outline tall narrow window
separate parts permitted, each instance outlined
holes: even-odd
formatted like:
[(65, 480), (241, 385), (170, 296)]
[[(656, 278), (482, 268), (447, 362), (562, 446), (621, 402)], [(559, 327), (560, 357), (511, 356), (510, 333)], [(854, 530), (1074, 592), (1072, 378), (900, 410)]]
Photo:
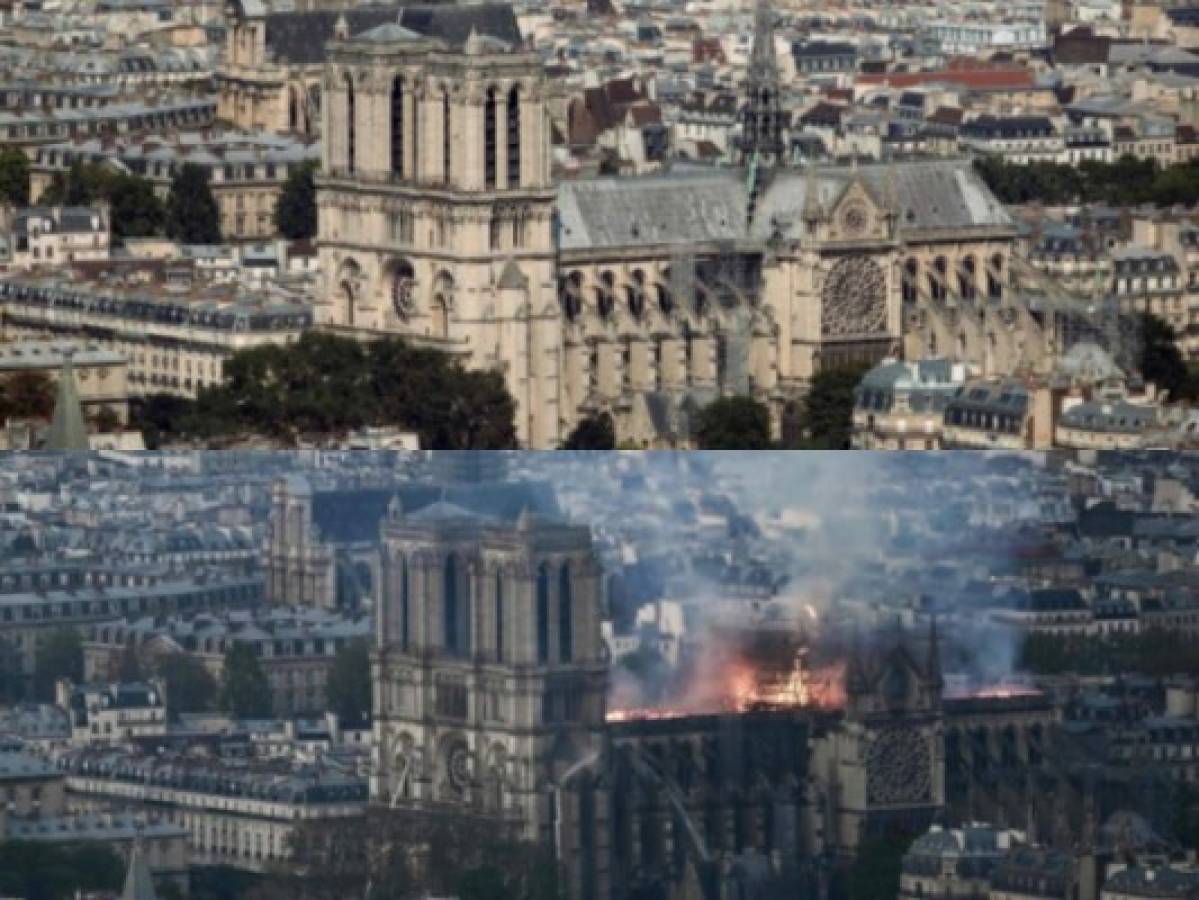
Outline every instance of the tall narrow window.
[(548, 568), (544, 563), (538, 570), (536, 605), (537, 653), (538, 663), (543, 664), (548, 663), (549, 655), (549, 573)]
[(443, 576), (443, 614), (444, 646), (449, 655), (459, 655), (461, 651), (460, 640), (460, 618), (458, 577), (456, 555), (450, 554), (446, 559)]
[(493, 87), (487, 91), (484, 107), (484, 131), (485, 151), (484, 172), (486, 189), (494, 189), (496, 185), (497, 154), (496, 150), (497, 132), (497, 106), (496, 91)]
[(567, 663), (571, 662), (573, 648), (572, 593), (571, 578), (569, 564), (564, 563), (560, 569), (559, 578), (559, 658), (560, 662)]
[(393, 81), (390, 106), (391, 128), (391, 166), (392, 174), (399, 179), (404, 177), (404, 76), (397, 76)]
[(400, 637), (401, 649), (405, 651), (409, 650), (410, 632), (410, 575), (407, 557), (402, 557), (401, 562), (401, 584)]
[(420, 180), (420, 174), (421, 108), (420, 96), (413, 86), (412, 92), (412, 103), (411, 136), (410, 140), (413, 151), (411, 158), (411, 169), (409, 173), (409, 178)]
[(452, 135), (452, 110), (448, 92), (443, 98), (443, 180), (445, 184), (451, 183)]
[(495, 657), (497, 662), (502, 662), (504, 658), (504, 596), (502, 572), (498, 570), (495, 575), (494, 596), (495, 638)]
[(352, 174), (355, 170), (356, 144), (356, 129), (355, 96), (353, 83), (350, 74), (345, 74), (347, 122), (347, 171)]
[(516, 188), (520, 186), (521, 178), (520, 138), (520, 109), (519, 92), (517, 88), (513, 87), (508, 96), (506, 129), (507, 143), (507, 184), (509, 188)]

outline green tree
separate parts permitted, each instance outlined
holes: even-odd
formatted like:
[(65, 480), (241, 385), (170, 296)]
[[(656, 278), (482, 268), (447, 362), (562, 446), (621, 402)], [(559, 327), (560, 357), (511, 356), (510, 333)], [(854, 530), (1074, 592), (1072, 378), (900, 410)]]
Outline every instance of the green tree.
[(266, 718), (272, 714), (272, 698), (269, 684), (251, 645), (247, 643), (235, 642), (225, 654), (220, 699), (221, 708), (239, 718)]
[(317, 214), (315, 176), (317, 165), (313, 160), (293, 168), (284, 184), (279, 196), (275, 211), (275, 223), (278, 230), (283, 236), (293, 240), (313, 238), (317, 231)]
[(94, 843), (82, 844), (58, 844), (35, 842), (10, 841), (0, 844), (0, 895), (24, 897), (28, 900), (67, 900), (80, 892), (117, 892), (124, 882), (125, 866), (119, 855), (106, 845)]
[(335, 712), (344, 723), (360, 724), (369, 717), (372, 697), (370, 674), (369, 643), (364, 639), (358, 639), (349, 642), (338, 651), (334, 659), (327, 681), (327, 692), (328, 708)]
[(130, 411), (130, 427), (142, 432), (146, 447), (150, 450), (160, 449), (163, 440), (176, 432), (180, 423), (192, 410), (194, 404), (185, 398), (167, 394), (151, 394), (132, 404)]
[(96, 431), (100, 433), (113, 433), (119, 431), (122, 425), (120, 417), (111, 407), (103, 406), (92, 417), (92, 423)]
[(28, 370), (16, 372), (0, 380), (0, 421), (7, 419), (49, 419), (52, 414), (55, 402), (56, 388), (52, 379), (43, 372)]
[(611, 416), (606, 410), (580, 419), (563, 444), (563, 450), (611, 450), (615, 448), (615, 427)]
[(165, 218), (165, 208), (148, 180), (131, 174), (117, 171), (102, 163), (76, 162), (65, 172), (57, 172), (39, 200), (45, 205), (90, 206), (106, 201), (110, 206), (112, 234), (117, 238), (150, 236), (163, 233)]
[(768, 449), (771, 445), (770, 418), (768, 407), (758, 401), (743, 395), (717, 398), (698, 412), (693, 429), (693, 435), (698, 448), (708, 450), (757, 450)]
[(28, 205), (30, 192), (29, 161), (27, 156), (19, 147), (9, 146), (0, 149), (0, 202), (5, 202), (16, 207), (24, 207)]
[(899, 830), (868, 838), (861, 843), (854, 861), (848, 872), (848, 897), (854, 900), (893, 900), (899, 895), (900, 877), (903, 857), (916, 835), (905, 831)]
[(106, 197), (110, 204), (111, 218), (113, 235), (118, 238), (155, 236), (164, 233), (166, 214), (165, 206), (155, 192), (152, 184), (144, 178), (122, 173), (113, 178), (108, 185)]
[(414, 348), (395, 338), (366, 344), (334, 335), (310, 332), (290, 347), (263, 347), (236, 353), (225, 363), (223, 384), (203, 390), (196, 402), (168, 409), (164, 403), (144, 404), (137, 419), (154, 443), (179, 436), (210, 440), (259, 434), (289, 445), (301, 436), (335, 434), (368, 425), (393, 427), (418, 433), (422, 447), (430, 449), (508, 449), (515, 445), (515, 403), (498, 372), (466, 371), (456, 360), (436, 350)]
[(1176, 334), (1168, 323), (1153, 314), (1142, 314), (1140, 318), (1141, 334), (1141, 372), (1144, 378), (1162, 390), (1169, 391), (1170, 400), (1194, 399), (1194, 384), (1187, 366), (1178, 347)]
[(182, 166), (172, 180), (166, 208), (166, 228), (168, 236), (185, 244), (212, 244), (221, 242), (219, 209), (211, 188), (207, 170), (197, 164), (187, 163)]
[(35, 698), (43, 702), (53, 702), (57, 680), (66, 678), (75, 683), (82, 683), (84, 670), (84, 659), (81, 635), (74, 627), (60, 626), (45, 635), (35, 651), (33, 682)]
[(185, 653), (173, 653), (159, 659), (156, 668), (157, 673), (164, 683), (168, 713), (175, 720), (182, 713), (206, 712), (211, 709), (219, 690), (217, 682), (200, 661)]
[(805, 437), (800, 446), (818, 449), (848, 449), (850, 442), (855, 389), (866, 371), (864, 366), (843, 368), (823, 369), (812, 378), (807, 395), (803, 403), (802, 430)]

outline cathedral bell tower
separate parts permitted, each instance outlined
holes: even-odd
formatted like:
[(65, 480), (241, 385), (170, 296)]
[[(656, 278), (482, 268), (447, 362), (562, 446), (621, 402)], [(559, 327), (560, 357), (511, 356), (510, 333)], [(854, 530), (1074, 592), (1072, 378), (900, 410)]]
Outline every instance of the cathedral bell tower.
[(317, 322), (349, 330), (395, 334), (450, 352), (471, 368), (499, 370), (517, 403), (517, 437), (525, 446), (556, 446), (560, 437), (557, 398), (558, 313), (552, 227), (555, 192), (551, 176), (547, 80), (539, 56), (524, 45), (512, 8), (505, 4), (403, 6), (396, 21), (332, 40), (323, 77), (322, 173), (318, 181), (318, 250), (322, 283), (317, 308)]
[(600, 632), (600, 573), (589, 530), (524, 512), (514, 521), (481, 514), (442, 500), (409, 515), (394, 501), (382, 530), (382, 582), (372, 666), (374, 720), (373, 799), (399, 807), (461, 807), (518, 825), (526, 838), (546, 842), (554, 840), (555, 788), (566, 771), (598, 752), (604, 728), (607, 669)]
[(781, 86), (775, 49), (775, 13), (768, 0), (755, 0), (754, 15), (754, 33), (746, 80), (746, 96), (741, 115), (742, 132), (739, 146), (741, 162), (745, 165), (773, 166), (785, 162), (785, 149), (783, 139), (783, 119), (781, 105)]

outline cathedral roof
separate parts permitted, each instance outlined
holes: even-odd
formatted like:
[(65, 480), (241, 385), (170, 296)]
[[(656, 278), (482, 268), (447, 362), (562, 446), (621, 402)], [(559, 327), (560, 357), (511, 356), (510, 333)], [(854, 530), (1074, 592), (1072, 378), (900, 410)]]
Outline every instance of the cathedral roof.
[(362, 33), (389, 22), (395, 23), (402, 8), (396, 4), (381, 4), (344, 9), (316, 10), (271, 13), (266, 16), (266, 47), (278, 62), (288, 64), (316, 64), (325, 60), (325, 44), (333, 39), (338, 19), (344, 16), (350, 34)]
[(464, 45), (473, 32), (480, 38), (491, 38), (515, 47), (524, 43), (512, 6), (507, 3), (484, 2), (458, 6), (446, 4), (404, 6), (398, 24), (427, 36), (439, 38), (456, 47)]
[(325, 44), (334, 38), (338, 20), (344, 17), (350, 34), (371, 42), (388, 40), (405, 41), (421, 36), (439, 39), (454, 47), (461, 47), (472, 33), (501, 41), (512, 46), (519, 46), (524, 42), (513, 10), (509, 4), (484, 2), (467, 5), (422, 5), (380, 4), (337, 9), (279, 12), (266, 15), (266, 45), (278, 62), (293, 64), (316, 64), (325, 60)]
[(753, 224), (748, 226), (744, 171), (727, 168), (695, 168), (640, 177), (587, 179), (565, 182), (559, 186), (557, 206), (561, 223), (560, 244), (564, 251), (635, 245), (673, 245), (768, 239), (778, 228), (784, 237), (799, 238), (809, 186), (814, 181), (820, 205), (827, 210), (856, 177), (873, 198), (895, 197), (900, 211), (900, 227), (905, 234), (981, 229), (1014, 230), (1014, 221), (965, 160), (937, 160), (851, 167), (821, 167), (812, 179), (800, 170), (779, 172), (771, 178), (757, 202)]
[(390, 43), (408, 41), (420, 39), (422, 35), (395, 22), (386, 22), (354, 36), (353, 40), (361, 40), (379, 43)]
[(438, 501), (420, 510), (408, 517), (412, 521), (429, 521), (486, 520), (492, 518), (477, 511), (469, 509), (447, 501)]
[(411, 483), (383, 488), (340, 490), (318, 490), (313, 492), (312, 521), (324, 540), (339, 544), (372, 542), (378, 539), (380, 524), (387, 515), (389, 507), (396, 499), (406, 516), (418, 519), (427, 508), (438, 507), (425, 518), (443, 517), (449, 507), (471, 517), (487, 518), (513, 523), (526, 507), (539, 516), (550, 519), (561, 519), (561, 514), (554, 491), (548, 483), (515, 481), (503, 481), (492, 483), (469, 483), (445, 485), (425, 483)]
[(561, 225), (560, 240), (563, 249), (584, 249), (633, 245), (661, 245), (732, 241), (744, 236), (747, 215), (746, 198), (742, 176), (734, 170), (724, 169), (629, 178), (606, 178), (563, 182), (558, 191), (558, 212)]

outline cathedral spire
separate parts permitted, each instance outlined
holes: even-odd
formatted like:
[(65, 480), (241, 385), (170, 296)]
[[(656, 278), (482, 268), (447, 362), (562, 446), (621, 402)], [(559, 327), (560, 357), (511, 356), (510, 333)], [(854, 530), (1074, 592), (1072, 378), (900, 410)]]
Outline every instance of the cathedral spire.
[(741, 160), (744, 165), (756, 158), (760, 164), (773, 165), (782, 161), (784, 153), (782, 132), (783, 128), (780, 93), (781, 87), (775, 47), (775, 14), (769, 0), (755, 0), (754, 13), (754, 32), (746, 80), (746, 97), (742, 113)]
[(931, 687), (937, 689), (938, 693), (944, 685), (941, 662), (938, 633), (935, 613), (931, 618), (930, 622), (928, 656), (926, 666), (926, 677)]

